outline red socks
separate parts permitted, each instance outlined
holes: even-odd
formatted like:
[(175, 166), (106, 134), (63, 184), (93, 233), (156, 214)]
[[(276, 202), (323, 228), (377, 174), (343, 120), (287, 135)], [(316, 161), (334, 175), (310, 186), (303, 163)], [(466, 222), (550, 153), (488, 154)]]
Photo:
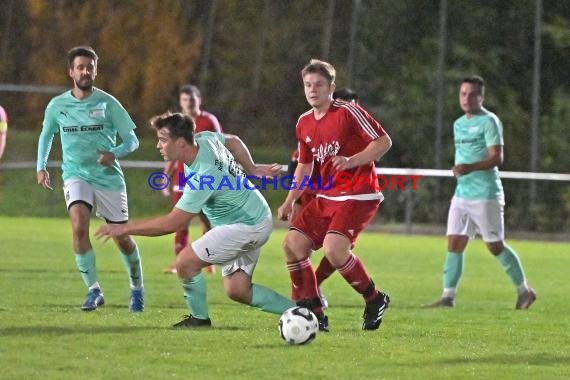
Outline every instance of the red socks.
[(318, 298), (318, 292), (315, 275), (309, 258), (299, 261), (287, 263), (287, 268), (289, 272), (292, 283), (292, 299), (294, 300), (311, 299)]
[(343, 277), (353, 288), (355, 290), (362, 295), (366, 302), (368, 302), (376, 298), (378, 293), (373, 282), (359, 258), (352, 253), (346, 263), (341, 266), (338, 270)]

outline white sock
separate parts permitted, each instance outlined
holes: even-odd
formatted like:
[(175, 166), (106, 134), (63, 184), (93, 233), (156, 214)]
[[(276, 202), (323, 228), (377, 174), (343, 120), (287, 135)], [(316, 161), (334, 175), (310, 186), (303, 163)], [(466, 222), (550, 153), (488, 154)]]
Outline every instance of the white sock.
[(454, 299), (456, 291), (456, 288), (444, 288), (442, 296), (442, 298), (449, 298)]
[(517, 286), (517, 291), (518, 295), (521, 295), (527, 292), (528, 292), (529, 288), (527, 283), (525, 279), (522, 283)]

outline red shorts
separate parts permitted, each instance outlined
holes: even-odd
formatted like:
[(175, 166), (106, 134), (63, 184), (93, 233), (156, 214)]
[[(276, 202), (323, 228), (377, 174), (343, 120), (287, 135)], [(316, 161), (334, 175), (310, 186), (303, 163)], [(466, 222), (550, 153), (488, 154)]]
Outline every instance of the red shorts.
[(320, 197), (319, 196), (303, 207), (301, 212), (293, 221), (290, 228), (300, 231), (312, 240), (313, 244), (313, 250), (321, 249), (326, 233), (333, 232), (341, 234), (347, 237), (354, 246), (358, 236), (370, 222), (375, 215), (379, 207), (379, 201), (375, 200), (365, 201), (356, 200), (336, 201), (331, 200)]
[(316, 198), (316, 195), (317, 194), (304, 192), (297, 200), (296, 203), (300, 205), (302, 206), (300, 207), (305, 207), (309, 202)]

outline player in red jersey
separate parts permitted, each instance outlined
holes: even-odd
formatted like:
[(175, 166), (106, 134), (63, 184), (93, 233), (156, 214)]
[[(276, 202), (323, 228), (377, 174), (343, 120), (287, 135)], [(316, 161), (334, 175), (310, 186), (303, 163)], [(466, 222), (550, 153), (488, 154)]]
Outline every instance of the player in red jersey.
[[(222, 133), (223, 129), (216, 116), (200, 108), (202, 101), (200, 90), (195, 85), (185, 85), (180, 88), (179, 95), (179, 103), (182, 113), (191, 117), (194, 121), (196, 126), (195, 133), (209, 131)], [(182, 195), (184, 184), (179, 185), (180, 173), (184, 179), (184, 161), (168, 161), (165, 166), (164, 171), (172, 181), (172, 194), (167, 187), (163, 190), (164, 196), (171, 196), (173, 204), (176, 204)], [(178, 255), (180, 251), (188, 245), (188, 228), (185, 228), (175, 233), (175, 254)], [(205, 214), (201, 213), (197, 215), (201, 225), (203, 235), (211, 229), (210, 223)], [(165, 269), (163, 273), (176, 273), (176, 268), (174, 262), (170, 267)], [(204, 270), (210, 274), (215, 272), (215, 266), (210, 266)]]
[[(315, 274), (321, 302), (324, 309), (328, 308), (328, 302), (320, 286), (328, 278), (337, 270), (330, 262), (324, 254), (315, 270)], [(318, 187), (318, 176), (319, 170), (317, 165), (314, 165), (311, 177), (311, 182), (314, 186), (314, 189), (306, 188), (301, 195), (295, 202), (293, 206), (292, 215), (297, 215), (303, 207), (316, 197), (316, 190)], [(349, 88), (339, 88), (333, 92), (333, 99), (343, 100), (349, 102), (358, 103), (358, 94)], [(293, 176), (298, 163), (299, 154), (297, 148), (293, 153), (288, 167), (287, 174)], [(299, 290), (292, 285), (292, 299), (296, 301), (300, 299)]]
[[(300, 289), (301, 300), (299, 304), (310, 308), (318, 317), (320, 330), (328, 331), (328, 318), (324, 315), (318, 293), (316, 278), (310, 260), (311, 251), (322, 247), (327, 258), (349, 284), (363, 297), (366, 304), (362, 329), (375, 331), (380, 326), (385, 311), (389, 303), (389, 297), (377, 289), (360, 259), (353, 254), (352, 249), (359, 234), (369, 223), (375, 215), (383, 196), (378, 189), (374, 162), (384, 155), (391, 146), (391, 140), (379, 123), (361, 107), (354, 103), (333, 100), (332, 95), (335, 89), (335, 69), (330, 63), (312, 59), (301, 71), (306, 99), (312, 108), (300, 116), (296, 126), (299, 154), (299, 162), (294, 175), (294, 182), (299, 185), (312, 175), (314, 161), (319, 165), (320, 182), (315, 199), (309, 202), (293, 220), (283, 244), (289, 273), (294, 287)], [(285, 201), (278, 209), (278, 217), (284, 221), (290, 218), (295, 200), (303, 193), (302, 185), (290, 190)], [(359, 180), (346, 187), (347, 179)]]

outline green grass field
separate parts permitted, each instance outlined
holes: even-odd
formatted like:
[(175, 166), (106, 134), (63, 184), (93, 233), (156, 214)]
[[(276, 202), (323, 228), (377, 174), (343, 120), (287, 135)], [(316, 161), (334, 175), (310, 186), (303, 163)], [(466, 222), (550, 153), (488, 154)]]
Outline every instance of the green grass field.
[[(568, 294), (570, 244), (521, 241), (509, 241), (522, 258), (529, 280), (538, 293), (539, 300), (528, 311), (514, 311), (515, 290), (497, 261), (488, 254), (480, 241), (473, 242), (468, 249), (465, 274), (460, 287), (455, 309), (424, 310), (419, 305), (435, 300), (441, 293), (441, 273), (446, 244), (444, 237), (429, 237), (364, 233), (356, 250), (364, 260), (378, 285), (392, 297), (392, 303), (379, 332), (360, 331), (362, 301), (337, 273), (322, 286), (332, 306), (328, 311), (332, 332), (321, 334), (308, 346), (289, 346), (278, 336), (277, 323), (279, 316), (265, 313), (232, 302), (223, 295), (219, 273), (208, 277), (209, 300), (213, 329), (197, 331), (171, 330), (170, 325), (187, 313), (181, 289), (175, 276), (160, 273), (172, 261), (172, 236), (156, 238), (137, 238), (143, 257), (147, 298), (145, 313), (131, 315), (127, 310), (129, 294), (128, 281), (114, 245), (95, 241), (100, 279), (107, 305), (89, 314), (79, 309), (86, 291), (76, 270), (71, 249), (70, 228), (67, 219), (0, 218), (0, 378), (5, 379), (115, 379), (153, 379), (176, 378), (201, 379), (279, 379), (293, 378), (376, 379), (564, 379), (570, 378), (570, 309)], [(285, 231), (277, 229), (265, 248), (253, 281), (272, 287), (283, 294), (289, 294), (289, 283), (280, 247)], [(101, 222), (93, 220), (92, 230)]]

